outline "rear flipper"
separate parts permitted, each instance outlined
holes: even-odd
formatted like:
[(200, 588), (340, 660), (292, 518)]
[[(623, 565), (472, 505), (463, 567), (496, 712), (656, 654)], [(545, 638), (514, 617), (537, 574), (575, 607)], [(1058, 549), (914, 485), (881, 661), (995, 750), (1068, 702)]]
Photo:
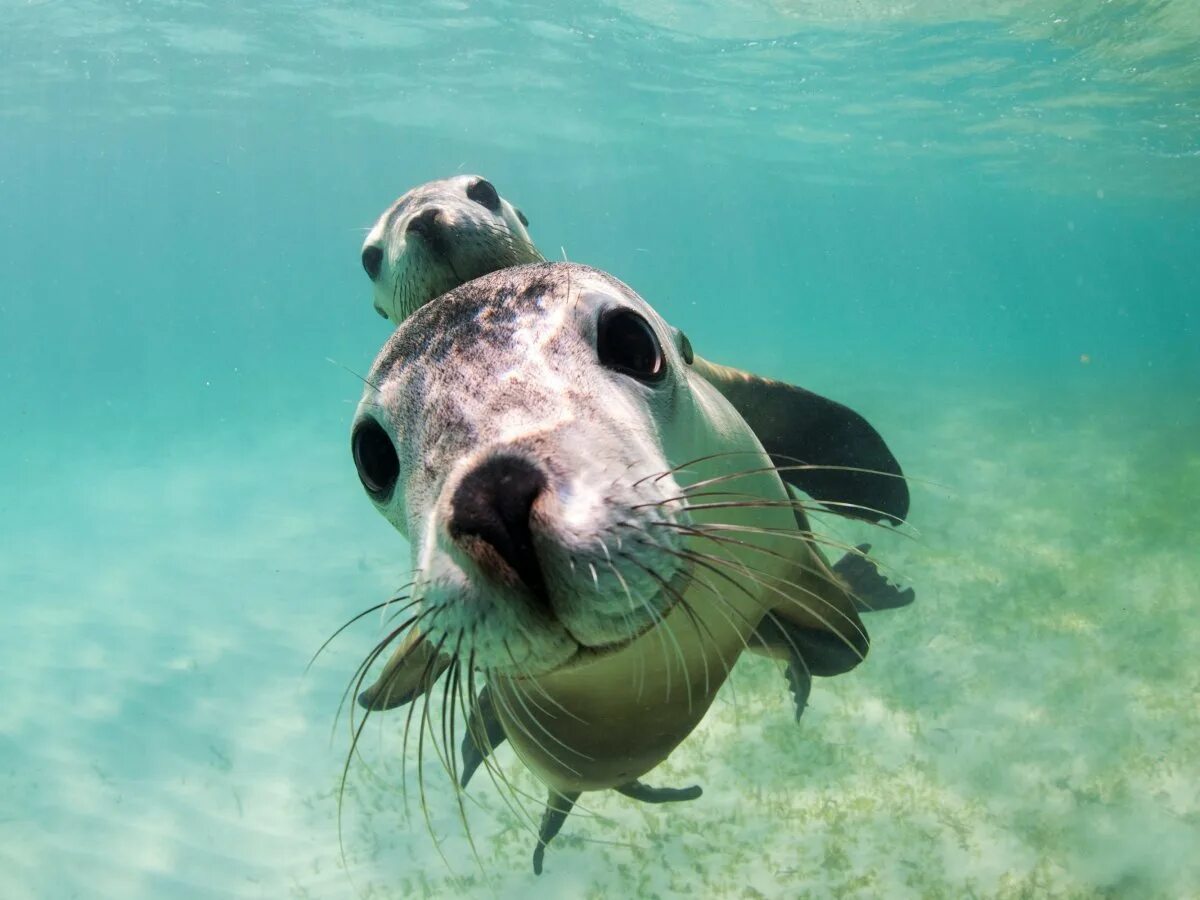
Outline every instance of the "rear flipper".
[(859, 612), (869, 612), (899, 608), (911, 604), (916, 597), (912, 587), (901, 589), (891, 583), (879, 572), (874, 562), (868, 559), (871, 544), (860, 544), (852, 551), (845, 554), (832, 568), (845, 584)]
[(581, 792), (569, 792), (565, 794), (550, 790), (539, 833), (538, 842), (533, 855), (533, 868), (535, 874), (540, 875), (543, 867), (543, 859), (546, 846), (559, 832), (567, 816)]
[(651, 787), (635, 780), (614, 788), (617, 792), (634, 799), (648, 803), (678, 802), (696, 799), (702, 795), (702, 789), (697, 785), (681, 789)]
[(463, 766), (460, 782), (464, 789), (479, 765), (507, 738), (496, 713), (489, 689), (485, 684), (471, 709), (466, 732), (461, 747)]

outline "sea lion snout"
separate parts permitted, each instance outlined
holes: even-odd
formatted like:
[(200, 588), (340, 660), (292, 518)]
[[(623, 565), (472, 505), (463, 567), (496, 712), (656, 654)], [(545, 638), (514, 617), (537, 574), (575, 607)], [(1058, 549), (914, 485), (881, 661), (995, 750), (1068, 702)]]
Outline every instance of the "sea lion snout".
[(461, 479), (450, 500), (447, 529), (451, 537), (485, 573), (506, 582), (518, 579), (535, 599), (545, 606), (549, 603), (545, 579), (534, 545), (531, 521), (534, 503), (547, 487), (547, 478), (536, 465), (518, 456), (502, 455), (491, 457), (470, 471)]

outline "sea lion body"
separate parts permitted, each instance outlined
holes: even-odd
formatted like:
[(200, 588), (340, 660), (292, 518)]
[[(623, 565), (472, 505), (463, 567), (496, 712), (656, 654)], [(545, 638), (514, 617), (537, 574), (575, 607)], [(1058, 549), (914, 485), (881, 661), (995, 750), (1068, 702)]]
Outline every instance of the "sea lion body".
[[(384, 709), (417, 696), (448, 666), (464, 665), (482, 672), (501, 733), (552, 793), (537, 858), (581, 791), (608, 789), (655, 794), (635, 780), (661, 762), (697, 724), (744, 648), (755, 645), (764, 617), (785, 625), (786, 642), (815, 648), (823, 675), (848, 670), (864, 657), (869, 644), (852, 596), (809, 541), (803, 518), (754, 432), (719, 391), (690, 368), (677, 333), (628, 287), (603, 272), (572, 264), (541, 264), (506, 269), (465, 284), (421, 308), (398, 328), (373, 365), (351, 438), (362, 482), (382, 513), (410, 542), (418, 575), (419, 622), (363, 704)], [(709, 502), (711, 485), (727, 500)]]

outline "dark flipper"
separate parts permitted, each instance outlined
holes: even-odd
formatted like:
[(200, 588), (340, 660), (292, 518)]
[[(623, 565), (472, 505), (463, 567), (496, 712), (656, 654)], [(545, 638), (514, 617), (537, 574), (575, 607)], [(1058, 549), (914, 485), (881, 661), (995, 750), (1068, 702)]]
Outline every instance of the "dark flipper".
[(700, 786), (696, 785), (681, 789), (652, 787), (635, 780), (614, 788), (617, 792), (634, 799), (648, 803), (678, 802), (696, 799), (702, 795), (702, 790)]
[(869, 612), (899, 608), (911, 604), (916, 597), (912, 587), (902, 589), (892, 584), (878, 570), (876, 566), (866, 555), (870, 549), (870, 543), (856, 546), (855, 552), (848, 552), (831, 568), (845, 582), (859, 612)]
[(506, 735), (496, 713), (489, 689), (485, 684), (471, 709), (466, 732), (461, 747), (463, 766), (461, 777), (461, 786), (465, 788), (476, 769), (506, 739)]
[(833, 632), (801, 626), (781, 616), (772, 614), (764, 617), (755, 632), (754, 637), (770, 656), (783, 659), (786, 663), (785, 674), (794, 700), (796, 721), (799, 721), (807, 705), (814, 675), (827, 677), (843, 673), (855, 667), (865, 656), (870, 644), (865, 631), (855, 635), (855, 640), (849, 644)]
[(436, 648), (414, 627), (406, 636), (392, 655), (377, 681), (358, 696), (358, 703), (364, 708), (374, 711), (391, 709), (405, 704), (418, 697), (434, 685), (449, 664), (450, 660), (438, 654)]
[(778, 615), (769, 615), (762, 619), (753, 637), (774, 656), (793, 661), (798, 655), (809, 675), (827, 677), (845, 673), (858, 665), (865, 657), (869, 649), (869, 639), (864, 630), (843, 636), (828, 630), (805, 627)]
[(548, 796), (546, 808), (541, 823), (538, 842), (533, 855), (533, 868), (535, 874), (540, 875), (543, 867), (543, 859), (546, 846), (559, 832), (566, 818), (581, 792), (571, 792), (564, 794), (551, 790)]
[(795, 721), (799, 722), (807, 705), (812, 685), (812, 677), (803, 659), (793, 654), (786, 667), (785, 674), (794, 700), (795, 710)]
[[(713, 363), (696, 356), (692, 367), (726, 397), (757, 435), (764, 448), (780, 468), (782, 478), (840, 515), (872, 521), (902, 522), (908, 515), (909, 491), (899, 463), (879, 433), (861, 415), (847, 407), (805, 389)], [(815, 468), (785, 468), (805, 463)]]

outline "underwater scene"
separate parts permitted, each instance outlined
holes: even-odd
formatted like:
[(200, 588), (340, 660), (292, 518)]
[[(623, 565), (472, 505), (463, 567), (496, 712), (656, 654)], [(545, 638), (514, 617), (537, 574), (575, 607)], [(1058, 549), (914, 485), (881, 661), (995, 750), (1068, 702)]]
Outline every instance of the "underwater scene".
[(1200, 898), (1200, 5), (1184, 0), (597, 0), (444, 0), (350, 3), (29, 0), (0, 7), (0, 897), (117, 897)]

